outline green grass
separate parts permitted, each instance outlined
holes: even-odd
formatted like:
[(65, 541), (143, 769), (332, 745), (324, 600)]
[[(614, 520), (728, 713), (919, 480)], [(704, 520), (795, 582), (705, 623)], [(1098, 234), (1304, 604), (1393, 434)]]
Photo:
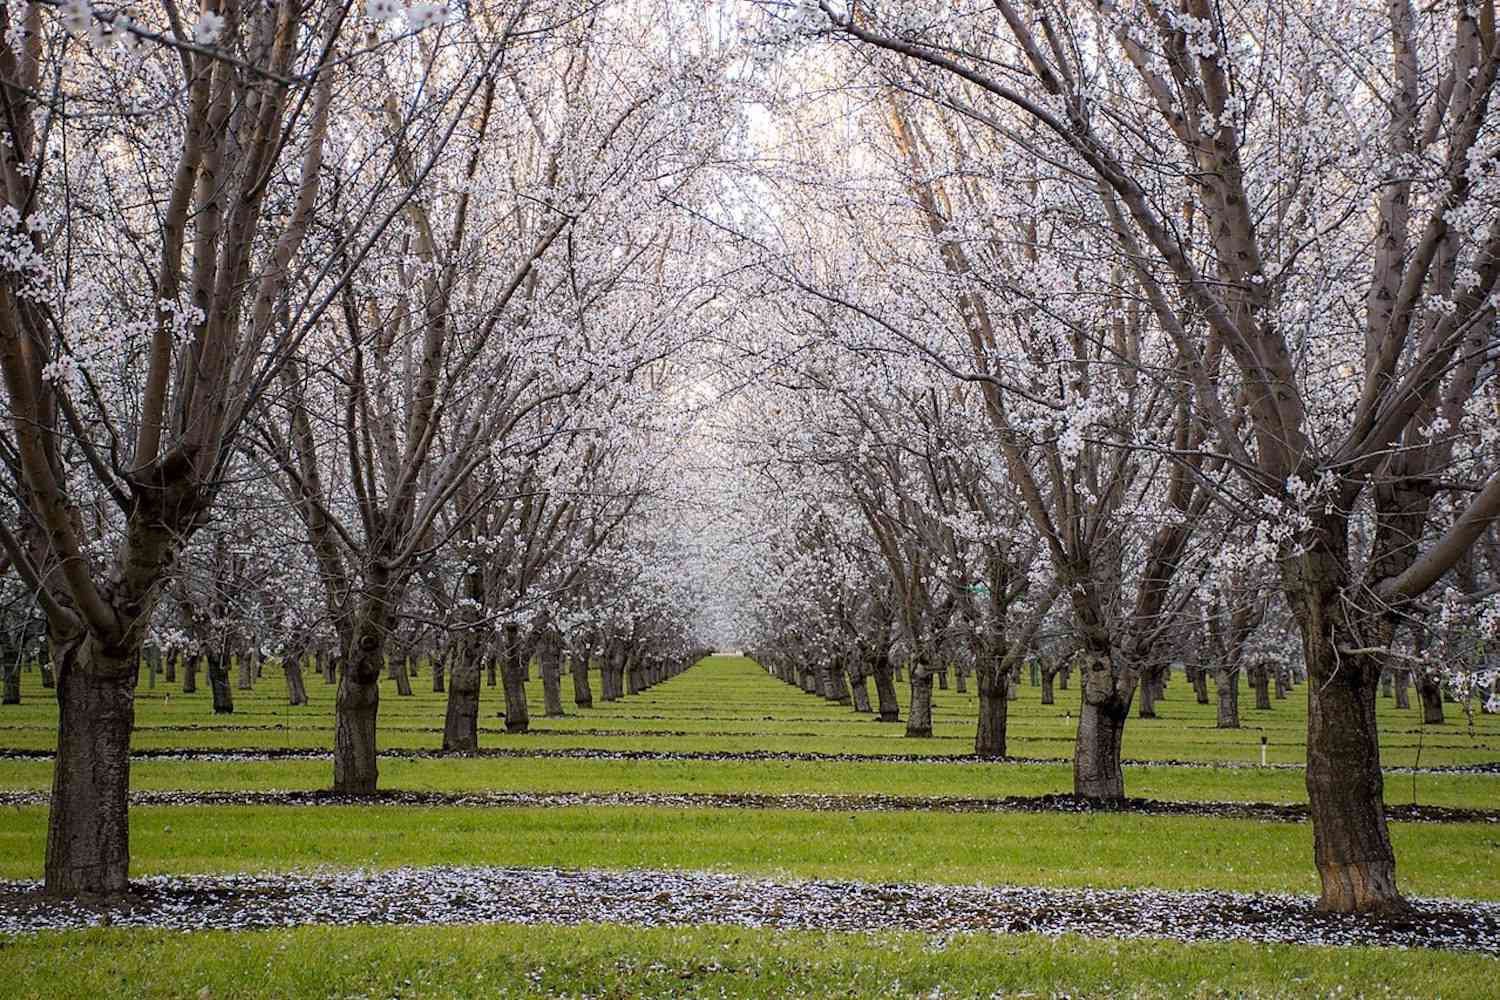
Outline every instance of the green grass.
[[(844, 935), (713, 928), (479, 926), (436, 928), (307, 927), (288, 931), (190, 934), (105, 930), (0, 938), (0, 979), (19, 997), (878, 996), (1062, 995), (1077, 996), (1491, 996), (1500, 961), (1468, 954), (978, 935), (943, 941), (915, 934)], [(545, 808), (220, 806), (135, 808), (130, 815), (134, 875), (446, 864), (715, 870), (771, 877), (1290, 892), (1316, 892), (1309, 825), (1177, 816), (832, 812), (651, 807)], [(542, 719), (539, 681), (531, 682), (534, 733), (509, 737), (498, 730), (498, 693), (484, 689), (482, 745), (520, 749), (775, 750), (881, 755), (969, 753), (977, 707), (973, 693), (937, 692), (936, 738), (922, 741), (776, 682), (747, 660), (720, 656), (637, 698)], [(648, 760), (387, 757), (380, 763), (382, 787), (431, 791), (801, 793), (984, 797), (1069, 791), (1069, 764)], [(229, 716), (213, 716), (206, 691), (187, 696), (163, 684), (138, 691), (136, 748), (328, 749), (332, 742), (332, 689), (310, 674), (311, 706), (287, 709), (280, 678), (269, 672)], [(1245, 708), (1246, 730), (1222, 731), (1179, 679), (1157, 720), (1130, 720), (1125, 755), (1140, 759), (1251, 763), (1265, 733), (1272, 763), (1302, 763), (1306, 697), (1300, 690), (1265, 713)], [(1402, 889), (1413, 895), (1500, 900), (1500, 828), (1485, 824), (1393, 824)], [(131, 784), (141, 790), (314, 789), (328, 787), (332, 764), (324, 760), (136, 761)], [(1299, 769), (1127, 767), (1127, 793), (1157, 799), (1303, 802), (1307, 795)], [(1431, 727), (1381, 701), (1383, 763), (1446, 765), (1500, 760), (1500, 719), (1480, 716), (1472, 734), (1453, 705), (1448, 726)], [(1011, 709), (1011, 752), (1022, 756), (1068, 758), (1078, 694), (1060, 691), (1053, 707), (1027, 687)], [(445, 705), (424, 675), (408, 699), (383, 686), (380, 741), (385, 748), (436, 749)], [(37, 805), (0, 811), (0, 878), (40, 876), (47, 810)], [(56, 705), (29, 674), (22, 705), (0, 707), (0, 747), (47, 750), (55, 740)], [(1493, 775), (1417, 775), (1415, 798), (1428, 805), (1500, 808), (1500, 777)], [(0, 789), (46, 790), (52, 776), (50, 760), (0, 760)], [(1412, 776), (1390, 774), (1386, 801), (1412, 801)]]
[[(621, 869), (634, 868), (705, 869), (765, 876), (873, 881), (1045, 885), (1315, 893), (1309, 825), (1193, 817), (1154, 817), (1126, 814), (970, 814), (658, 808), (289, 807), (219, 807), (139, 807), (131, 812), (132, 870), (135, 875), (445, 864)], [(1403, 889), (1416, 895), (1500, 899), (1500, 828), (1481, 824), (1392, 824)], [(0, 878), (35, 878), (47, 831), (43, 807), (6, 810), (0, 818)]]
[(1331, 996), (1480, 998), (1492, 996), (1500, 962), (1479, 956), (1418, 951), (1111, 940), (980, 934), (941, 939), (914, 933), (849, 934), (710, 927), (679, 929), (587, 925), (576, 927), (467, 926), (406, 928), (314, 927), (270, 931), (190, 934), (114, 929), (42, 935), (0, 943), (0, 974), (14, 998), (236, 998), (285, 997), (368, 998), (570, 996), (613, 998), (680, 997), (989, 997), (994, 995), (1097, 997), (1250, 997)]
[[(976, 693), (935, 692), (934, 738), (906, 739), (902, 725), (884, 725), (773, 680), (748, 660), (720, 656), (642, 695), (582, 711), (572, 707), (570, 681), (563, 681), (568, 719), (543, 719), (539, 678), (528, 684), (534, 733), (509, 737), (499, 731), (499, 688), (481, 690), (482, 745), (506, 747), (736, 751), (759, 750), (873, 754), (970, 754), (978, 705)], [(191, 696), (160, 680), (154, 690), (142, 684), (137, 693), (136, 748), (263, 747), (328, 748), (332, 743), (332, 687), (309, 673), (310, 706), (287, 708), (278, 668), (271, 667), (251, 692), (237, 691), (234, 715), (214, 716), (205, 683)], [(1304, 760), (1305, 694), (1300, 689), (1265, 713), (1254, 709), (1248, 691), (1242, 693), (1242, 730), (1215, 730), (1213, 705), (1197, 706), (1186, 683), (1178, 677), (1156, 720), (1131, 719), (1126, 728), (1125, 755), (1137, 759), (1248, 763), (1258, 761), (1261, 734), (1267, 737), (1269, 762), (1299, 764)], [(1448, 725), (1423, 728), (1418, 711), (1396, 711), (1391, 700), (1381, 700), (1382, 760), (1388, 766), (1465, 764), (1500, 759), (1500, 717), (1477, 715), (1472, 735), (1457, 704), (1448, 706)], [(1010, 751), (1019, 756), (1067, 758), (1071, 752), (1079, 697), (1073, 691), (1057, 691), (1057, 705), (1042, 706), (1038, 690), (1024, 685), (1010, 712)], [(382, 747), (421, 749), (440, 748), (444, 703), (425, 674), (414, 681), (415, 696), (400, 698), (389, 681), (383, 684), (380, 718)], [(23, 675), (23, 705), (0, 708), (0, 747), (49, 750), (55, 743), (56, 706), (35, 673)], [(907, 685), (897, 685), (905, 708)]]
[[(983, 797), (1064, 793), (1072, 791), (1071, 765), (962, 764), (853, 762), (560, 759), (524, 758), (382, 759), (379, 764), (382, 788), (439, 792), (549, 792), (830, 794)], [(131, 785), (138, 790), (313, 790), (329, 787), (332, 777), (331, 759), (304, 760), (135, 761), (131, 769)], [(1126, 767), (1126, 788), (1131, 796), (1177, 801), (1307, 802), (1303, 773), (1288, 770)], [(1420, 774), (1387, 776), (1385, 801), (1396, 804), (1419, 804), (1489, 809), (1500, 807), (1500, 775)], [(51, 786), (51, 761), (0, 761), (0, 788), (45, 791)]]

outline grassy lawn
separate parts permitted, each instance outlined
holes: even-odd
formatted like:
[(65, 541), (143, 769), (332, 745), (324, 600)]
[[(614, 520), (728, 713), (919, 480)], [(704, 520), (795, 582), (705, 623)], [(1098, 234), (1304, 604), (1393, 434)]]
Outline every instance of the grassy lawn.
[(1478, 956), (1435, 952), (1216, 943), (1189, 944), (983, 934), (938, 938), (913, 933), (845, 934), (709, 927), (679, 929), (587, 925), (576, 927), (471, 926), (398, 928), (311, 927), (288, 930), (183, 934), (119, 929), (43, 935), (12, 941), (0, 949), (0, 972), (14, 998), (222, 998), (283, 997), (372, 998), (551, 996), (630, 997), (873, 997), (1107, 996), (1158, 997), (1414, 996), (1453, 998), (1492, 997), (1500, 961)]
[[(309, 927), (286, 931), (180, 934), (114, 929), (0, 938), (0, 975), (17, 997), (818, 996), (988, 996), (999, 993), (1083, 996), (1493, 996), (1500, 960), (1421, 951), (977, 935), (940, 940), (919, 934), (828, 934), (723, 928), (475, 927)], [(654, 807), (152, 806), (132, 810), (132, 871), (151, 874), (456, 865), (703, 869), (787, 878), (1315, 893), (1309, 825), (1183, 816), (838, 812)], [(970, 753), (976, 696), (937, 691), (936, 738), (921, 740), (776, 682), (747, 660), (719, 656), (640, 696), (580, 712), (565, 695), (569, 718), (542, 719), (539, 679), (530, 684), (535, 733), (508, 737), (497, 728), (498, 692), (484, 689), (482, 746), (529, 750), (787, 751), (876, 756)], [(983, 797), (1067, 792), (1072, 788), (1069, 764), (831, 760), (628, 760), (523, 757), (381, 759), (382, 788), (436, 791), (827, 794)], [(332, 742), (332, 688), (310, 673), (311, 706), (289, 710), (274, 668), (250, 691), (236, 691), (236, 713), (215, 717), (206, 690), (188, 696), (162, 682), (138, 692), (136, 748), (328, 749)], [(1191, 764), (1254, 763), (1264, 732), (1272, 763), (1302, 763), (1305, 692), (1256, 713), (1242, 691), (1246, 729), (1221, 731), (1179, 678), (1156, 720), (1129, 721), (1126, 756)], [(1402, 888), (1413, 895), (1500, 900), (1500, 827), (1489, 824), (1393, 824)], [(130, 775), (138, 790), (302, 790), (328, 787), (332, 763), (322, 759), (137, 760)], [(1304, 802), (1300, 768), (1158, 766), (1126, 768), (1128, 794), (1167, 800)], [(1383, 699), (1379, 709), (1386, 766), (1485, 763), (1500, 760), (1500, 718), (1477, 716), (1473, 732), (1452, 704), (1447, 726), (1428, 727)], [(1011, 709), (1011, 752), (1065, 760), (1071, 751), (1078, 692), (1059, 690), (1053, 707), (1027, 686)], [(1385, 780), (1388, 802), (1500, 809), (1500, 775), (1391, 774)], [(424, 674), (408, 699), (382, 690), (381, 747), (431, 750), (439, 746), (444, 703)], [(45, 806), (0, 811), (0, 878), (39, 878), (45, 842)], [(0, 749), (48, 749), (54, 741), (56, 704), (29, 673), (22, 705), (0, 708)], [(44, 791), (51, 781), (50, 760), (0, 760), (0, 789)]]
[[(637, 868), (703, 869), (763, 876), (893, 882), (925, 882), (1180, 889), (1212, 888), (1251, 892), (1315, 893), (1311, 830), (1307, 824), (1131, 814), (951, 814), (611, 807), (511, 808), (351, 806), (315, 807), (222, 806), (218, 807), (139, 807), (131, 811), (132, 870), (136, 875), (308, 869), (318, 866), (384, 868), (442, 864), (616, 869)], [(1500, 899), (1500, 827), (1475, 824), (1393, 824), (1403, 889), (1416, 895)], [(46, 835), (46, 809), (34, 806), (0, 813), (0, 878), (37, 878)]]
[[(1071, 765), (959, 764), (856, 762), (561, 759), (525, 758), (382, 759), (379, 764), (382, 788), (442, 792), (504, 791), (513, 792), (737, 793), (785, 794), (802, 793), (967, 797), (991, 797), (1071, 792)], [(331, 759), (287, 760), (139, 760), (131, 765), (132, 786), (139, 790), (316, 790), (331, 785)], [(1126, 789), (1131, 796), (1177, 801), (1306, 802), (1304, 775), (1298, 770), (1126, 767)], [(1386, 802), (1419, 804), (1476, 808), (1500, 808), (1500, 775), (1392, 774), (1386, 780)], [(52, 768), (50, 760), (0, 761), (0, 789), (44, 791), (50, 787)]]
[[(566, 719), (542, 719), (540, 680), (534, 676), (529, 686), (534, 732), (516, 737), (503, 734), (498, 716), (503, 704), (497, 687), (481, 691), (481, 745), (507, 748), (711, 751), (755, 750), (863, 754), (970, 754), (978, 705), (975, 692), (936, 691), (933, 739), (905, 739), (903, 725), (883, 724), (775, 681), (748, 660), (719, 656), (644, 694), (582, 711), (572, 706), (570, 680), (564, 679)], [(204, 681), (195, 694), (182, 695), (179, 684), (138, 688), (135, 746), (142, 749), (189, 747), (278, 747), (326, 749), (332, 745), (332, 687), (309, 673), (310, 705), (288, 708), (278, 667), (271, 666), (252, 691), (236, 691), (236, 712), (215, 717)], [(1242, 692), (1242, 730), (1214, 729), (1214, 705), (1197, 705), (1188, 685), (1177, 677), (1157, 719), (1132, 718), (1126, 728), (1125, 756), (1145, 760), (1258, 763), (1260, 737), (1266, 735), (1270, 763), (1301, 764), (1304, 758), (1305, 694), (1300, 688), (1267, 711), (1256, 711), (1248, 691)], [(1446, 766), (1500, 760), (1500, 717), (1477, 714), (1472, 735), (1459, 705), (1447, 705), (1447, 725), (1422, 727), (1418, 710), (1399, 711), (1385, 698), (1378, 704), (1386, 766)], [(1020, 757), (1069, 758), (1076, 725), (1078, 690), (1056, 691), (1057, 705), (1041, 706), (1039, 690), (1025, 685), (1010, 710), (1010, 751)], [(439, 749), (445, 702), (425, 674), (414, 680), (414, 696), (399, 698), (392, 683), (384, 681), (380, 715), (382, 748)], [(56, 704), (33, 673), (23, 675), (23, 705), (0, 708), (0, 748), (47, 750), (55, 744)], [(904, 709), (907, 687), (898, 683)]]

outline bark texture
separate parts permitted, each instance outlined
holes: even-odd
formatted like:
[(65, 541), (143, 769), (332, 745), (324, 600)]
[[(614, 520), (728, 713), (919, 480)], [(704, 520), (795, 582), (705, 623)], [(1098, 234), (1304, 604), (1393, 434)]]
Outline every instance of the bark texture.
[(376, 734), (379, 700), (379, 673), (378, 662), (366, 664), (363, 657), (345, 661), (336, 695), (336, 713), (334, 760), (334, 792), (350, 795), (370, 795), (376, 791), (378, 778)]
[(905, 736), (913, 738), (930, 738), (932, 734), (932, 700), (933, 676), (924, 665), (912, 664), (909, 669), (910, 683), (910, 703)]
[(1101, 799), (1124, 799), (1124, 782), (1121, 761), (1122, 740), (1136, 682), (1134, 674), (1126, 669), (1113, 670), (1103, 653), (1086, 657), (1081, 664), (1081, 703), (1074, 755), (1074, 793), (1081, 797)]
[(127, 886), (129, 855), (127, 802), (129, 782), (129, 743), (134, 719), (135, 653), (115, 659), (89, 641), (77, 639), (54, 645), (59, 709), (58, 745), (54, 768), (45, 865), (45, 891), (55, 896), (122, 894)]

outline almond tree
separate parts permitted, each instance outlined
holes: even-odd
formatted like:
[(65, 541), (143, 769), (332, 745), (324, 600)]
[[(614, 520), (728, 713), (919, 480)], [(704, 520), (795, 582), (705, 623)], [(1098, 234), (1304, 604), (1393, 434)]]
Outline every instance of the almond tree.
[[(1478, 390), (1495, 347), (1495, 307), (1500, 258), (1490, 106), (1499, 59), (1492, 2), (1418, 9), (1408, 2), (1337, 10), (1293, 0), (1241, 7), (1201, 0), (1178, 6), (995, 1), (992, 12), (964, 25), (1000, 42), (980, 61), (936, 4), (892, 22), (821, 4), (827, 30), (884, 59), (918, 91), (1015, 143), (1039, 133), (1095, 186), (1143, 298), (1177, 350), (1221, 460), (1270, 515), (1283, 592), (1299, 624), (1309, 682), (1307, 779), (1323, 908), (1343, 912), (1402, 908), (1384, 811), (1374, 701), (1397, 616), (1454, 568), (1500, 513), (1500, 477), (1490, 472), (1455, 497), (1453, 518), (1435, 524), (1432, 513), (1444, 476), (1494, 445)], [(1352, 524), (1363, 515), (1372, 520), (1374, 545), (1367, 555), (1354, 547)], [(1185, 202), (1205, 236), (1192, 241), (1182, 223)]]
[(134, 689), (141, 646), (171, 563), (214, 506), (244, 415), (306, 327), (277, 325), (276, 308), (318, 202), (334, 75), (323, 66), (352, 54), (343, 45), (349, 5), (321, 0), (264, 6), (224, 0), (188, 16), (171, 3), (148, 20), (96, 13), (86, 4), (9, 3), (0, 12), (0, 89), (5, 101), (0, 179), (6, 266), (0, 280), (0, 369), (3, 373), (7, 488), (24, 511), (17, 530), (0, 523), (0, 543), (46, 615), (61, 714), (45, 868), (46, 891), (63, 895), (123, 892), (128, 872), (127, 790)]

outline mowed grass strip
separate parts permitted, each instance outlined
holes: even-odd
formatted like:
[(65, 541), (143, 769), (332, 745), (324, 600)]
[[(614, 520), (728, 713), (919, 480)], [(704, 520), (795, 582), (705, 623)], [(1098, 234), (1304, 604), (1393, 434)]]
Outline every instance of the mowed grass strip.
[(1457, 998), (1492, 997), (1500, 962), (1483, 956), (1438, 952), (1229, 943), (1195, 943), (979, 934), (939, 938), (913, 933), (852, 934), (714, 927), (644, 928), (607, 925), (540, 927), (497, 925), (445, 927), (308, 927), (273, 931), (180, 933), (111, 929), (16, 938), (0, 946), (0, 974), (15, 1000), (125, 996), (145, 998), (345, 998), (547, 996), (632, 997), (990, 997), (998, 995), (1165, 998), (1334, 996)]
[[(1310, 825), (1205, 818), (1120, 815), (873, 813), (628, 807), (478, 808), (448, 807), (152, 807), (131, 811), (132, 875), (285, 871), (325, 866), (382, 868), (429, 865), (530, 866), (567, 868), (712, 870), (758, 876), (889, 882), (1221, 890), (1309, 894), (1317, 890)], [(1500, 900), (1500, 828), (1479, 824), (1392, 824), (1403, 890), (1419, 896)], [(0, 878), (36, 879), (45, 843), (46, 811), (40, 806), (0, 812)]]
[[(874, 754), (966, 754), (971, 752), (977, 705), (976, 693), (935, 692), (935, 738), (906, 739), (902, 724), (884, 724), (778, 682), (751, 661), (737, 657), (711, 657), (685, 673), (641, 695), (579, 711), (571, 703), (571, 681), (564, 682), (566, 719), (543, 719), (538, 676), (529, 685), (534, 734), (507, 736), (499, 728), (499, 688), (481, 690), (482, 745), (507, 747), (742, 751), (755, 750)], [(272, 664), (253, 691), (236, 691), (236, 712), (214, 716), (205, 682), (195, 694), (182, 695), (179, 683), (138, 687), (135, 746), (144, 750), (191, 747), (325, 749), (332, 745), (333, 688), (309, 672), (307, 687), (313, 703), (294, 709), (286, 706), (279, 668)], [(1178, 677), (1156, 720), (1131, 719), (1126, 729), (1125, 755), (1138, 759), (1249, 763), (1258, 761), (1260, 736), (1267, 736), (1269, 762), (1299, 764), (1304, 760), (1305, 692), (1299, 689), (1267, 711), (1255, 711), (1249, 690), (1242, 692), (1242, 730), (1214, 729), (1214, 705), (1197, 706), (1189, 686)], [(1379, 702), (1385, 766), (1448, 766), (1500, 761), (1500, 717), (1476, 714), (1472, 733), (1458, 704), (1447, 706), (1449, 723), (1440, 727), (1422, 727), (1417, 709), (1398, 711), (1390, 699)], [(1067, 758), (1071, 753), (1079, 695), (1073, 691), (1057, 691), (1057, 705), (1041, 706), (1039, 690), (1025, 685), (1011, 708), (1010, 751), (1021, 756)], [(402, 698), (387, 680), (382, 689), (380, 745), (387, 748), (436, 749), (440, 746), (446, 696), (432, 693), (426, 674), (414, 680), (414, 696)], [(0, 709), (0, 747), (49, 751), (55, 744), (56, 704), (35, 673), (23, 675), (24, 703)], [(898, 684), (904, 712), (908, 685)]]
[[(1071, 793), (1071, 766), (972, 762), (965, 764), (821, 761), (626, 760), (555, 758), (384, 758), (379, 761), (381, 788), (429, 792), (542, 792), (880, 795), (973, 798)], [(316, 790), (331, 787), (332, 758), (277, 760), (138, 760), (131, 765), (131, 786), (138, 791), (183, 791)], [(1302, 771), (1250, 768), (1126, 767), (1126, 791), (1130, 796), (1183, 802), (1204, 801), (1303, 803), (1308, 800)], [(1500, 775), (1393, 774), (1384, 782), (1387, 803), (1489, 809), (1500, 808)], [(52, 762), (44, 760), (0, 760), (0, 790), (44, 792), (51, 788)]]

